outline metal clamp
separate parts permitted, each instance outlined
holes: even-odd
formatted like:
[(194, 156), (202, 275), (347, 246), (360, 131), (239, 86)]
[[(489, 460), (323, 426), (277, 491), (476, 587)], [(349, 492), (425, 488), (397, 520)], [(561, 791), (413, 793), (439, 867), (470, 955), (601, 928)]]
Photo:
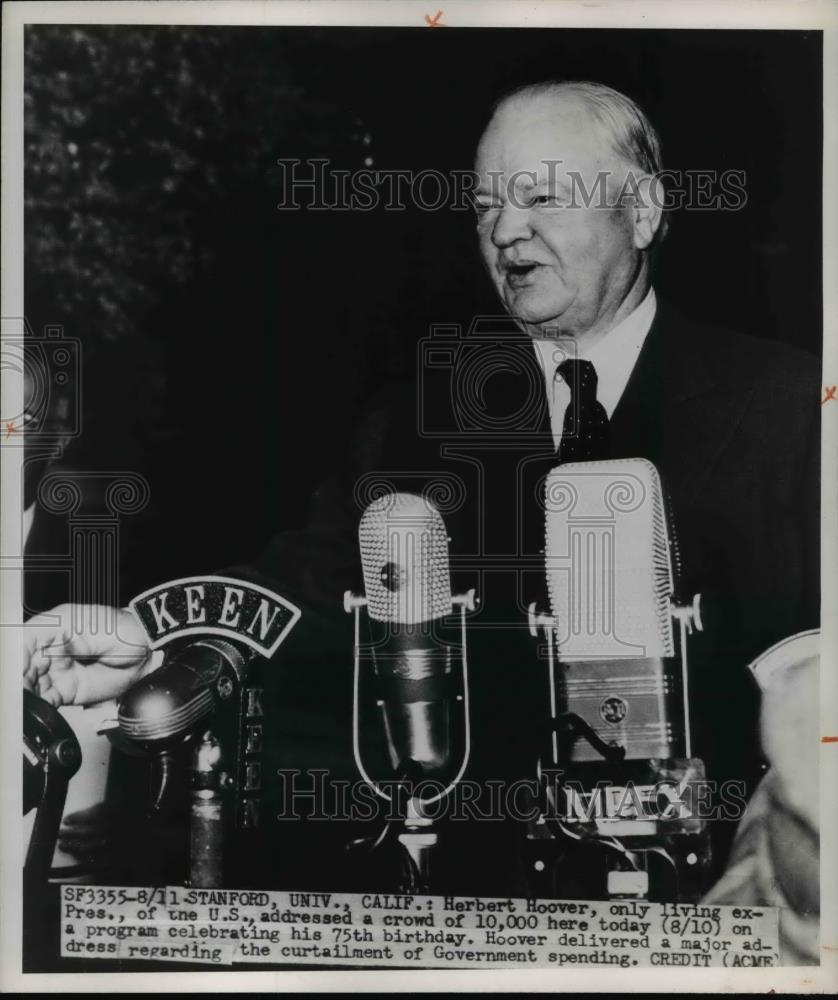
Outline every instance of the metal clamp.
[(543, 629), (547, 631), (555, 627), (555, 620), (552, 616), (536, 611), (537, 606), (535, 601), (528, 605), (528, 622), (530, 635), (535, 638), (537, 637), (539, 628)]
[(475, 611), (479, 600), (476, 596), (476, 590), (472, 588), (464, 594), (452, 596), (452, 605), (456, 606), (467, 611)]
[(701, 594), (697, 593), (694, 597), (691, 604), (687, 605), (680, 605), (670, 602), (670, 614), (675, 619), (686, 629), (687, 634), (693, 634), (694, 630), (700, 632), (704, 630), (703, 621), (701, 615)]
[(361, 608), (367, 606), (367, 598), (361, 595), (353, 594), (351, 590), (345, 590), (343, 597), (343, 605), (346, 613), (351, 613), (356, 610)]

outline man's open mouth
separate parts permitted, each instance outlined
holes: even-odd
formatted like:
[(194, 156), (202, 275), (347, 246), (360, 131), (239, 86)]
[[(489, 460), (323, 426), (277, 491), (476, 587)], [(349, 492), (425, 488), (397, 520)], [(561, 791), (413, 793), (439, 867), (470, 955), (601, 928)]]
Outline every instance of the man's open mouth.
[(516, 287), (526, 283), (540, 265), (530, 262), (520, 263), (506, 265), (504, 269), (505, 275), (505, 279), (509, 285)]

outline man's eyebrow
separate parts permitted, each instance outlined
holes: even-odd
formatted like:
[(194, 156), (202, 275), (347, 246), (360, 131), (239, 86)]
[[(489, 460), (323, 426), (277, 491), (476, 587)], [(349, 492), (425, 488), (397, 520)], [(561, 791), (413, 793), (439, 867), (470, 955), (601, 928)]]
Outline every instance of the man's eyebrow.
[(539, 175), (536, 180), (531, 186), (536, 187), (547, 187), (569, 191), (571, 190), (571, 185), (564, 179), (555, 174), (551, 175)]

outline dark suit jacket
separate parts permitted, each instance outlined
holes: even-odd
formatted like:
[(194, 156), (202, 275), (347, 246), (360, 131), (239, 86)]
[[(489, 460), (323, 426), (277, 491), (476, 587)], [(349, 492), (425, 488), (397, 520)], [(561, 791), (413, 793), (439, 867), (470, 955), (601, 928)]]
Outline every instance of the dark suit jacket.
[[(472, 623), (470, 657), (474, 737), (473, 776), (531, 777), (544, 713), (544, 676), (526, 629), (525, 604), (541, 593), (543, 515), (537, 504), (538, 481), (555, 463), (541, 373), (530, 341), (507, 322), (502, 330), (431, 341), (425, 346), (417, 383), (389, 385), (372, 404), (340, 469), (315, 494), (308, 528), (279, 536), (256, 563), (233, 571), (273, 588), (302, 607), (302, 619), (277, 656), (278, 766), (323, 767), (353, 777), (350, 736), (352, 622), (342, 611), (342, 592), (362, 589), (357, 542), (358, 518), (376, 491), (405, 490), (425, 493), (437, 502), (450, 534), (454, 588), (476, 587), (483, 603)], [(683, 592), (708, 596), (707, 630), (690, 647), (694, 754), (703, 757), (712, 780), (753, 780), (757, 772), (757, 692), (745, 666), (776, 640), (819, 623), (819, 371), (815, 359), (783, 345), (693, 323), (661, 304), (656, 319), (610, 424), (612, 457), (644, 457), (656, 464), (670, 499), (684, 566)]]

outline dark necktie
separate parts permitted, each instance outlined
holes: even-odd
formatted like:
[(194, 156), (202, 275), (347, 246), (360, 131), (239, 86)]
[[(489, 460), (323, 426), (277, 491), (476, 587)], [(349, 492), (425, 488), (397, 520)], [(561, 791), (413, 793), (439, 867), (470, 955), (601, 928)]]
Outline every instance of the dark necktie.
[(609, 451), (608, 417), (604, 408), (596, 398), (597, 380), (596, 370), (590, 361), (570, 359), (559, 364), (557, 371), (570, 388), (571, 398), (564, 417), (562, 438), (555, 459), (560, 463), (597, 460), (607, 458)]

